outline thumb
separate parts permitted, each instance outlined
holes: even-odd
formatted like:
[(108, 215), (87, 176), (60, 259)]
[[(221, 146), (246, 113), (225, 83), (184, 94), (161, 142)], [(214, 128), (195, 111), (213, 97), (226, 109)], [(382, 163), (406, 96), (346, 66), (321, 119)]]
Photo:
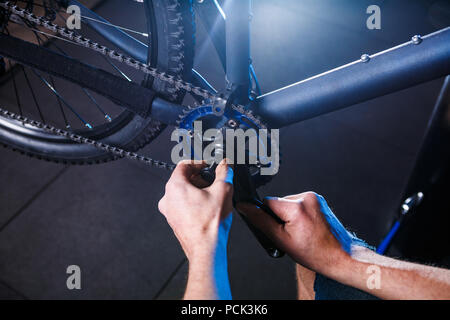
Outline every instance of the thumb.
[(264, 200), (264, 204), (268, 206), (281, 220), (287, 224), (293, 220), (295, 215), (295, 211), (299, 204), (299, 200), (291, 200), (283, 198), (271, 197), (266, 197)]
[(223, 192), (227, 193), (232, 190), (233, 186), (233, 182), (234, 172), (231, 166), (231, 165), (228, 164), (227, 159), (225, 159), (221, 161), (221, 163), (217, 166), (216, 171), (216, 178), (214, 182), (211, 186), (210, 188), (215, 190), (219, 192)]

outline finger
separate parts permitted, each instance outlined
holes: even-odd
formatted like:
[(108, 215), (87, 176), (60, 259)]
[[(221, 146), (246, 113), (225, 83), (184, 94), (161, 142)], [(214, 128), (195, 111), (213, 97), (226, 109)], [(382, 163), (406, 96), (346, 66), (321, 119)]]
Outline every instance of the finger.
[(301, 199), (294, 198), (290, 199), (273, 197), (266, 197), (263, 202), (280, 218), (283, 222), (288, 223), (294, 219), (297, 208)]
[(214, 182), (211, 186), (211, 189), (227, 192), (231, 190), (232, 190), (234, 173), (233, 168), (228, 163), (227, 159), (225, 159), (221, 161), (221, 163), (217, 166), (216, 171), (216, 178)]
[(323, 197), (314, 192), (310, 191), (308, 192), (304, 192), (299, 194), (287, 196), (283, 198), (284, 200), (297, 201), (298, 203), (303, 201), (308, 203), (315, 202), (321, 197), (323, 198)]
[(195, 161), (189, 160), (184, 160), (179, 163), (175, 169), (172, 175), (171, 179), (176, 180), (181, 180), (186, 182), (190, 184), (192, 184), (191, 178), (195, 175), (198, 175), (202, 169), (206, 167), (208, 165), (204, 162)]
[(283, 197), (283, 199), (290, 200), (298, 200), (302, 198), (302, 194), (298, 194), (294, 195), (291, 195)]
[(260, 230), (270, 238), (273, 240), (281, 239), (283, 231), (283, 226), (277, 222), (265, 212), (260, 208), (255, 205), (248, 203), (243, 202), (236, 205), (237, 210), (245, 216), (249, 221), (253, 225)]

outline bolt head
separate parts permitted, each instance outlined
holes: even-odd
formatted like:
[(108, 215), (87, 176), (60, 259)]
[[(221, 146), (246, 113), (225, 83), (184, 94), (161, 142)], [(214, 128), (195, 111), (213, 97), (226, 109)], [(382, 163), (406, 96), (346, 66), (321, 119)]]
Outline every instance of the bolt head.
[(239, 125), (238, 124), (235, 120), (231, 119), (228, 121), (228, 126), (234, 129), (235, 128)]
[(370, 55), (366, 54), (363, 54), (361, 57), (361, 61), (365, 63), (369, 62), (371, 58), (370, 59)]
[(412, 44), (418, 45), (423, 41), (422, 37), (420, 35), (416, 35), (414, 36), (413, 36), (411, 40), (414, 43)]

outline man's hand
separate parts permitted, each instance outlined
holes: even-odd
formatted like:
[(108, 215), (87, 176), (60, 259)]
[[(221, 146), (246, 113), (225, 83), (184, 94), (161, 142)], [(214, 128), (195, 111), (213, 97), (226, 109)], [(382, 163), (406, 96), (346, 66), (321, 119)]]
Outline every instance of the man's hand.
[(180, 162), (166, 186), (166, 193), (159, 203), (159, 209), (166, 218), (180, 243), (189, 261), (189, 279), (185, 299), (231, 299), (231, 293), (229, 287), (227, 271), (227, 257), (226, 253), (228, 237), (232, 219), (233, 175), (233, 169), (223, 160), (216, 169), (216, 179), (212, 185), (207, 187), (200, 175), (202, 169), (207, 165), (203, 163), (195, 163), (191, 161)]
[(160, 211), (166, 218), (168, 222), (182, 246), (188, 259), (192, 261), (193, 257), (211, 254), (215, 251), (218, 239), (220, 223), (225, 220), (232, 211), (232, 207), (233, 185), (232, 187), (233, 174), (232, 170), (224, 161), (217, 167), (216, 174), (216, 181), (210, 186), (205, 188), (205, 182), (201, 179), (200, 174), (201, 170), (207, 166), (204, 163), (196, 164), (190, 161), (184, 161), (177, 166), (166, 186), (166, 192), (164, 196), (160, 201), (158, 206)]
[(324, 198), (311, 192), (283, 198), (267, 198), (265, 202), (286, 224), (281, 225), (254, 205), (240, 203), (238, 207), (241, 212), (246, 213), (249, 220), (260, 229), (299, 264), (344, 284), (357, 288), (383, 299), (450, 299), (450, 270), (420, 265), (401, 261), (381, 256), (366, 248), (366, 244), (347, 231), (335, 216), (327, 204)]
[[(348, 254), (344, 248), (334, 235), (324, 213), (328, 209), (332, 214), (323, 198), (313, 192), (309, 192), (282, 198), (266, 198), (264, 201), (272, 210), (284, 223), (283, 225), (278, 223), (272, 218), (254, 205), (244, 203), (238, 204), (238, 209), (242, 212), (246, 214), (251, 223), (261, 230), (272, 239), (279, 248), (283, 250), (289, 255), (298, 263), (310, 269), (323, 274), (328, 273), (334, 266), (347, 258)], [(344, 238), (343, 241), (348, 241), (348, 238)]]

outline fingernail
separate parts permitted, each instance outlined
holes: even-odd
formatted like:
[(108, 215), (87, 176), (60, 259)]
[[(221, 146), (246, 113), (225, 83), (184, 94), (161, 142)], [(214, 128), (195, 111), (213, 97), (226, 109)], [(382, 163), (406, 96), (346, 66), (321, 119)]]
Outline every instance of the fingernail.
[(230, 159), (226, 158), (224, 158), (221, 162), (220, 164), (222, 165), (226, 165), (232, 167), (233, 167), (232, 161)]

